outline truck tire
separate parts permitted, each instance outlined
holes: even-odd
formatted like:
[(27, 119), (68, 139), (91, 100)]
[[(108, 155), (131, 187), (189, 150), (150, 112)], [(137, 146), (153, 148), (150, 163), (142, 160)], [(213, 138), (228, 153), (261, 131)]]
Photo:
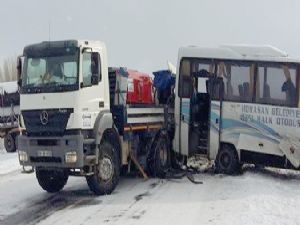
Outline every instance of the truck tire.
[(237, 173), (239, 171), (240, 167), (239, 159), (236, 151), (235, 148), (229, 145), (223, 144), (220, 149), (217, 155), (215, 162), (216, 172), (230, 175)]
[(62, 169), (49, 170), (44, 168), (36, 168), (36, 177), (40, 186), (46, 191), (50, 193), (53, 193), (58, 192), (63, 189), (63, 188), (67, 182), (69, 174), (68, 175), (68, 170)]
[(4, 146), (7, 152), (12, 153), (10, 152), (15, 152), (16, 150), (17, 145), (16, 144), (16, 137), (17, 135), (13, 133), (8, 133), (4, 138)]
[(87, 183), (91, 191), (95, 193), (96, 195), (100, 195), (111, 194), (116, 187), (119, 181), (120, 169), (120, 165), (118, 149), (114, 149), (112, 145), (105, 141), (100, 144), (99, 163), (95, 167), (94, 174), (90, 176), (86, 176)]
[(148, 170), (152, 176), (161, 178), (165, 178), (167, 172), (170, 168), (171, 164), (171, 161), (170, 152), (168, 139), (161, 131), (154, 140), (147, 159), (147, 164)]

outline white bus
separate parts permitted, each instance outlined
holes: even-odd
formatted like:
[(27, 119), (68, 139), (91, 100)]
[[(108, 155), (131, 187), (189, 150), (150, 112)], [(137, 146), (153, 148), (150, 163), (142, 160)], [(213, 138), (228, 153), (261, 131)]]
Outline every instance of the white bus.
[(300, 61), (290, 57), (285, 53), (273, 47), (267, 46), (224, 46), (216, 48), (184, 47), (179, 50), (176, 85), (175, 110), (175, 137), (173, 143), (176, 154), (183, 156), (201, 155), (215, 161), (216, 170), (223, 173), (231, 174), (238, 170), (243, 163), (248, 163), (283, 168), (299, 169), (300, 165), (300, 111), (299, 107)]

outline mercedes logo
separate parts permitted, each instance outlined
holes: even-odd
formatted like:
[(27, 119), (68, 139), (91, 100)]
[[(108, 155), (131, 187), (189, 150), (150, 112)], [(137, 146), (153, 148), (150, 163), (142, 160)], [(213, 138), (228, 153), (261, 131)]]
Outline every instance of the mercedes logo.
[(40, 120), (43, 125), (46, 125), (48, 122), (48, 113), (46, 111), (42, 111), (40, 115)]

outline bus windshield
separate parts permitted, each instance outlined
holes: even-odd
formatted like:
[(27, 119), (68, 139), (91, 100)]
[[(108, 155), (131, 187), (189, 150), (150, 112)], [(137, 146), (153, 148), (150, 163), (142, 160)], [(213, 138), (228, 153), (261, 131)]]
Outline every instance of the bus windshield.
[(72, 90), (78, 88), (78, 62), (79, 58), (77, 49), (63, 48), (56, 48), (55, 51), (52, 49), (47, 49), (40, 51), (36, 52), (36, 54), (28, 55), (25, 60), (24, 69), (23, 75), (22, 86), (23, 91), (30, 92), (50, 92)]

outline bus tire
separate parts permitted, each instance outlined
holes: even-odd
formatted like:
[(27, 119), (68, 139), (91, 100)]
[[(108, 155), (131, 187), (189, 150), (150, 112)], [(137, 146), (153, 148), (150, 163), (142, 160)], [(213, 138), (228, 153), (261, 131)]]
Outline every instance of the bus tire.
[(100, 144), (99, 163), (95, 167), (94, 174), (90, 176), (86, 176), (87, 183), (91, 191), (98, 195), (104, 195), (111, 194), (116, 187), (119, 181), (120, 169), (120, 164), (118, 150), (113, 148), (113, 145), (106, 141)]
[(16, 142), (17, 135), (13, 133), (8, 133), (4, 138), (4, 146), (7, 152), (12, 153), (10, 152), (15, 152), (17, 147)]
[(234, 174), (238, 172), (240, 167), (239, 159), (236, 151), (235, 148), (229, 145), (225, 144), (223, 144), (219, 150), (218, 154), (217, 155), (215, 163), (216, 171), (217, 173), (221, 173), (230, 175)]
[(51, 170), (43, 168), (36, 168), (36, 177), (40, 186), (46, 191), (50, 193), (54, 193), (58, 192), (63, 189), (63, 188), (67, 182), (69, 176), (68, 171), (69, 170), (63, 169), (56, 169)]
[(170, 168), (171, 164), (171, 156), (169, 146), (168, 138), (161, 131), (154, 140), (150, 150), (150, 152), (147, 158), (147, 164), (148, 170), (152, 176), (161, 178), (165, 178), (167, 172)]

